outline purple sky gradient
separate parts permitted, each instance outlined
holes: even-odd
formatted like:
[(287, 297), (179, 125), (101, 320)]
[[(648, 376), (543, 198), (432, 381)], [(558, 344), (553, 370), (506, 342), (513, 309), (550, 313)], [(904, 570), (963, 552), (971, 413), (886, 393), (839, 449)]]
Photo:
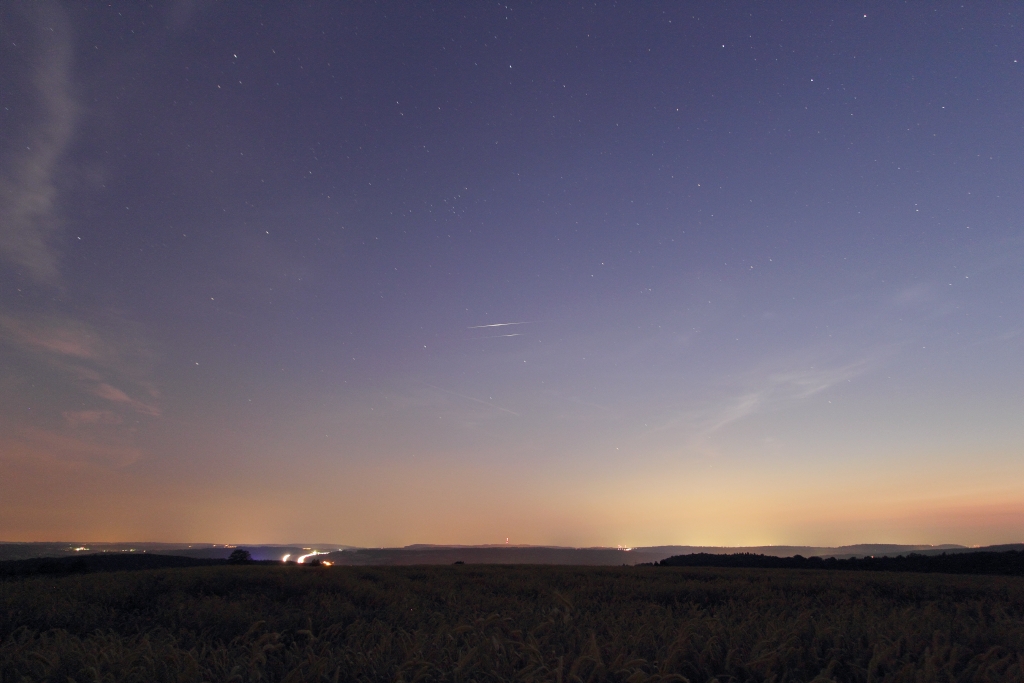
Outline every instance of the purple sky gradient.
[(0, 14), (0, 540), (334, 541), (354, 545), (511, 542), (577, 545), (1018, 542), (1024, 519), (1024, 44), (1020, 3), (662, 3), (555, 6), (548, 3), (275, 4), (180, 2), (157, 7), (11, 2)]

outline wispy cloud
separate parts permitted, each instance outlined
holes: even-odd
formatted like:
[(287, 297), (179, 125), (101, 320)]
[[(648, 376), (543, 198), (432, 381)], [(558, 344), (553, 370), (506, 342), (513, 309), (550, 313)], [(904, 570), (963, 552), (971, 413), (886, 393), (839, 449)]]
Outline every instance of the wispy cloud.
[(92, 391), (93, 395), (111, 402), (123, 405), (130, 408), (139, 413), (152, 416), (160, 416), (160, 410), (156, 407), (142, 402), (129, 396), (123, 391), (106, 383), (100, 383), (95, 386)]
[(509, 409), (500, 406), (490, 401), (474, 397), (448, 390), (432, 385), (427, 384), (428, 387), (436, 391), (468, 401), (488, 406), (496, 410), (518, 417), (521, 415)]
[(108, 410), (85, 410), (83, 411), (66, 411), (62, 414), (68, 425), (74, 427), (85, 425), (116, 425), (121, 424), (123, 420), (120, 415)]
[(705, 399), (702, 405), (684, 409), (652, 431), (684, 429), (696, 438), (707, 437), (731, 425), (761, 412), (780, 408), (806, 399), (866, 372), (873, 365), (868, 359), (839, 365), (821, 365), (790, 370), (770, 371), (751, 371), (735, 383), (732, 390), (719, 390), (717, 398)]
[(863, 373), (870, 364), (866, 361), (859, 361), (839, 366), (816, 368), (811, 368), (793, 371), (774, 373), (768, 376), (770, 385), (776, 392), (789, 397), (800, 399), (809, 397), (842, 382), (849, 380)]
[(5, 338), (19, 346), (77, 359), (99, 361), (110, 354), (110, 350), (104, 347), (97, 334), (84, 324), (73, 319), (52, 317), (29, 320), (0, 315), (0, 339)]
[(59, 186), (61, 169), (67, 165), (66, 153), (74, 135), (79, 113), (73, 92), (73, 41), (69, 20), (59, 4), (42, 0), (0, 4), (0, 59), (5, 75), (4, 105), (9, 105), (0, 147), (0, 267), (20, 283), (64, 292), (47, 312), (28, 313), (5, 306), (0, 311), (0, 348), (4, 353), (0, 376), (8, 391), (27, 383), (27, 376), (43, 377), (53, 390), (49, 404), (0, 426), (1, 455), (28, 458), (35, 462), (58, 462), (70, 466), (93, 465), (121, 467), (142, 457), (127, 416), (159, 417), (158, 392), (149, 381), (147, 346), (133, 326), (118, 315), (77, 309), (61, 271), (57, 239), (61, 221)]
[(75, 434), (35, 428), (21, 428), (6, 436), (0, 454), (0, 459), (11, 461), (21, 461), (55, 465), (117, 468), (128, 466), (140, 460), (142, 452), (126, 442), (122, 434)]
[(44, 2), (17, 3), (4, 11), (3, 16), (26, 34), (15, 40), (5, 40), (0, 56), (12, 74), (21, 81), (17, 90), (27, 95), (20, 104), (23, 112), (14, 131), (8, 131), (15, 142), (3, 153), (4, 161), (0, 165), (0, 258), (36, 282), (51, 285), (60, 284), (57, 257), (51, 242), (59, 223), (56, 211), (57, 192), (55, 178), (59, 163), (72, 137), (76, 119), (76, 105), (71, 93), (72, 44), (67, 18), (57, 4)]
[(840, 383), (852, 379), (866, 370), (867, 362), (856, 362), (840, 366), (802, 369), (770, 373), (752, 379), (752, 387), (728, 398), (716, 409), (709, 414), (704, 424), (706, 433), (712, 433), (769, 407), (806, 399)]
[[(121, 409), (129, 409), (139, 414), (156, 417), (162, 412), (154, 403), (159, 397), (159, 390), (145, 379), (139, 358), (139, 342), (131, 337), (119, 338), (113, 331), (102, 334), (94, 327), (72, 317), (55, 315), (17, 318), (9, 315), (0, 315), (0, 342), (62, 374), (74, 382), (88, 394), (108, 402)], [(129, 387), (129, 391), (119, 388), (116, 384)], [(128, 391), (146, 399), (134, 398)]]
[(742, 419), (756, 412), (766, 399), (770, 392), (760, 391), (755, 391), (728, 399), (710, 415), (706, 428), (706, 432), (715, 432), (729, 424)]

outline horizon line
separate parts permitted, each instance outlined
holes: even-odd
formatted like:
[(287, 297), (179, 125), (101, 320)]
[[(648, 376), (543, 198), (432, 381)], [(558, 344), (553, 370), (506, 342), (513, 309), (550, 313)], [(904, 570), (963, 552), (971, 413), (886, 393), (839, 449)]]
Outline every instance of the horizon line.
[(573, 550), (616, 549), (629, 548), (633, 550), (672, 548), (746, 549), (755, 548), (789, 548), (838, 549), (865, 546), (915, 547), (924, 548), (978, 548), (1008, 545), (1024, 545), (1024, 541), (1013, 541), (983, 544), (864, 542), (835, 545), (825, 545), (802, 543), (789, 543), (726, 545), (681, 543), (665, 543), (653, 545), (584, 545), (578, 546), (524, 543), (513, 544), (505, 543), (484, 543), (470, 544), (448, 543), (413, 543), (400, 546), (356, 545), (343, 543), (305, 542), (279, 543), (252, 542), (224, 543), (176, 541), (86, 541), (79, 540), (39, 541), (14, 541), (0, 540), (0, 545), (69, 545), (124, 546), (128, 545), (145, 546), (174, 546), (179, 548), (198, 547), (202, 548), (265, 547), (299, 548), (332, 547), (342, 550), (408, 550), (438, 548), (535, 548)]

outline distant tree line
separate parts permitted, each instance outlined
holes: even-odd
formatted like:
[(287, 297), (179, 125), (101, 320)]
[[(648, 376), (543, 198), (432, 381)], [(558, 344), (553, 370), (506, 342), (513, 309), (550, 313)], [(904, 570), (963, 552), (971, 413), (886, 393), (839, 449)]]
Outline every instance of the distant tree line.
[(5, 577), (28, 576), (40, 574), (45, 575), (80, 574), (100, 572), (174, 568), (217, 565), (224, 564), (226, 560), (173, 556), (144, 553), (117, 553), (114, 552), (80, 556), (57, 558), (37, 558), (24, 560), (0, 561), (0, 578)]
[(1024, 551), (1010, 551), (1000, 552), (985, 551), (932, 555), (923, 555), (914, 553), (892, 557), (866, 557), (845, 559), (795, 556), (789, 557), (778, 557), (752, 553), (722, 554), (698, 553), (670, 557), (654, 564), (655, 566), (749, 568), (816, 569), (966, 574), (1024, 575)]

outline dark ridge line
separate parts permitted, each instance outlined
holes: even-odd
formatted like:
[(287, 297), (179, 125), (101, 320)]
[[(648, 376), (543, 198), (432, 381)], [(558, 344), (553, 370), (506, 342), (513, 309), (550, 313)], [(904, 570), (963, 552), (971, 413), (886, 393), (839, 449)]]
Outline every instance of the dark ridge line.
[(671, 567), (757, 568), (770, 569), (801, 569), (855, 571), (873, 571), (1024, 576), (1024, 551), (1008, 550), (947, 553), (936, 555), (911, 554), (895, 556), (852, 558), (845, 559), (795, 556), (789, 557), (779, 557), (749, 553), (725, 554), (700, 553), (674, 556), (651, 564), (650, 566)]
[[(99, 553), (97, 554), (55, 558), (39, 558), (4, 561), (0, 562), (0, 578), (14, 578), (45, 575), (54, 575), (58, 576), (102, 572), (133, 571), (154, 569), (182, 568), (229, 565), (229, 561), (225, 559), (214, 559), (144, 553), (123, 554), (117, 553)], [(251, 561), (244, 564), (268, 564), (281, 565), (279, 561)]]

